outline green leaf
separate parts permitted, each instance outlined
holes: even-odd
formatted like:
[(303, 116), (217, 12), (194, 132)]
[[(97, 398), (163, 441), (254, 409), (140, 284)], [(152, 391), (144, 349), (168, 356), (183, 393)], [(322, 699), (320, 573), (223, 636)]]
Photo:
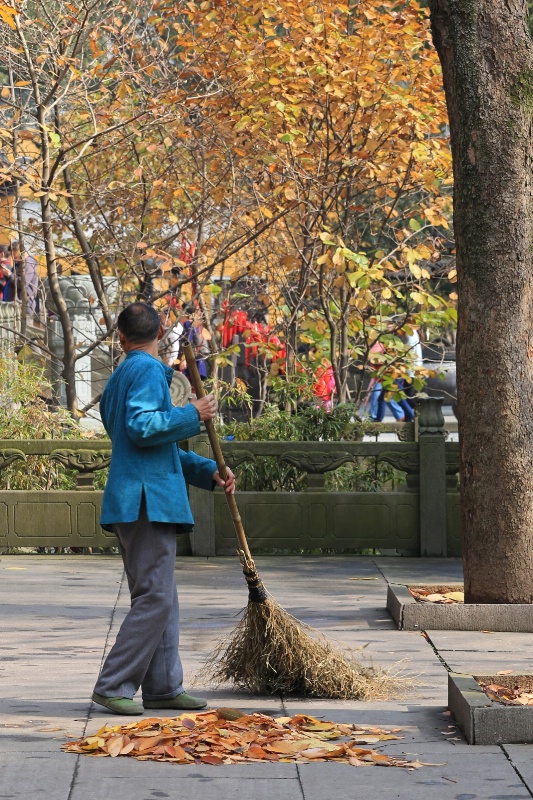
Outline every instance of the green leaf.
[(290, 133), (285, 133), (279, 137), (281, 142), (284, 143), (290, 143), (294, 141), (294, 135)]
[(217, 296), (222, 292), (222, 288), (219, 284), (215, 283), (212, 283), (210, 287), (210, 292), (213, 296)]
[(457, 309), (453, 307), (449, 307), (446, 312), (447, 316), (455, 322), (457, 322), (458, 317), (457, 314)]
[(248, 125), (251, 121), (251, 117), (246, 115), (241, 118), (241, 119), (235, 126), (234, 130), (236, 131), (240, 131), (247, 127)]
[(417, 219), (413, 218), (409, 221), (409, 228), (414, 231), (418, 231), (420, 230), (422, 226), (420, 222)]

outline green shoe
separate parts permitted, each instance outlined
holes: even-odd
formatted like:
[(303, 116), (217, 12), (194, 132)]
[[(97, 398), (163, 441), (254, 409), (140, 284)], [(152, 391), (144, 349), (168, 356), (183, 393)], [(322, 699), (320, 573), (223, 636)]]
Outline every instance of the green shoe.
[(111, 710), (115, 714), (128, 716), (141, 715), (145, 712), (143, 706), (128, 698), (122, 697), (105, 697), (93, 692), (92, 701)]
[(186, 693), (182, 693), (173, 698), (158, 700), (147, 700), (143, 699), (144, 709), (167, 709), (190, 710), (198, 710), (204, 708), (208, 705), (207, 701), (201, 698), (196, 698)]

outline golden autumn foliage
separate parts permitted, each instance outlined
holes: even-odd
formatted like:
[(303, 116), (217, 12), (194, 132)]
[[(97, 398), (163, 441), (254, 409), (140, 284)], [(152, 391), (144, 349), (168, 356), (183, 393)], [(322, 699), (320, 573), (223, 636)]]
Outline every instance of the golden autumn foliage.
[[(151, 285), (156, 293), (169, 285), (151, 279), (160, 269), (168, 276), (171, 265), (180, 272), (173, 280), (174, 296), (201, 294), (213, 277), (229, 278), (231, 287), (244, 275), (262, 283), (260, 302), (288, 346), (289, 373), (301, 336), (328, 349), (341, 399), (344, 395), (349, 363), (366, 358), (373, 342), (387, 336), (390, 317), (400, 314), (406, 324), (454, 324), (450, 299), (436, 294), (428, 279), (446, 277), (440, 258), (450, 252), (451, 167), (440, 65), (431, 44), (427, 12), (418, 3), (363, 0), (349, 5), (323, 0), (311, 4), (286, 0), (237, 4), (228, 0), (155, 0), (141, 7), (131, 2), (94, 3), (90, 11), (76, 1), (22, 2), (2, 5), (1, 42), (9, 57), (9, 79), (0, 92), (7, 103), (0, 113), (1, 180), (13, 181), (49, 215), (23, 232), (37, 249), (47, 237), (47, 269), (53, 280), (59, 263), (88, 270), (97, 284), (102, 273), (118, 275), (126, 299)], [(33, 156), (20, 165), (23, 140), (31, 144)], [(397, 360), (398, 346), (389, 339), (392, 360)], [(50, 24), (51, 7), (62, 26)], [(192, 256), (183, 261), (184, 241)]]

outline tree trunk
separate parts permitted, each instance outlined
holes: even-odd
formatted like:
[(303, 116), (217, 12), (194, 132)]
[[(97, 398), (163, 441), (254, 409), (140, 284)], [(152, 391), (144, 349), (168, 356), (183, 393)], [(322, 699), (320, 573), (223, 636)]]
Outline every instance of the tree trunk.
[(44, 192), (40, 199), (42, 232), (45, 249), (46, 262), (50, 293), (55, 306), (62, 329), (64, 349), (62, 376), (65, 382), (67, 407), (75, 419), (79, 417), (75, 380), (76, 351), (71, 320), (68, 312), (67, 305), (61, 291), (58, 274), (58, 267), (55, 248), (49, 183), (50, 177), (50, 152), (44, 107), (40, 105), (37, 110), (40, 129), (42, 165), (41, 179)]
[(485, 603), (529, 603), (533, 601), (533, 283), (532, 255), (533, 223), (532, 170), (533, 59), (532, 43), (527, 28), (527, 0), (430, 0), (433, 37), (441, 61), (450, 121), (455, 184), (454, 218), (457, 253), (459, 316), (457, 344), (458, 399), (460, 426), (463, 557), (466, 601)]

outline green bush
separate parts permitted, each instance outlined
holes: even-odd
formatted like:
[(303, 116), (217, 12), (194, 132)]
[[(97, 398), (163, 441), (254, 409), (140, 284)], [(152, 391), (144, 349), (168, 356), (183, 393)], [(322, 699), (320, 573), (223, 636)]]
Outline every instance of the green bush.
[[(42, 368), (30, 363), (21, 363), (14, 357), (0, 360), (0, 439), (10, 440), (41, 439), (78, 439), (87, 436), (64, 408), (49, 409), (43, 397), (49, 393), (50, 387), (45, 378)], [(5, 489), (29, 490), (76, 489), (76, 472), (67, 469), (61, 464), (46, 457), (28, 456), (24, 462), (17, 461), (0, 472), (0, 486)]]
[[(248, 422), (233, 422), (220, 426), (220, 435), (224, 438), (233, 437), (233, 441), (360, 441), (365, 433), (375, 433), (375, 424), (363, 421), (358, 417), (354, 405), (338, 405), (330, 413), (321, 407), (311, 406), (300, 409), (296, 414), (282, 411), (276, 406), (267, 406), (261, 416)], [(356, 463), (348, 463), (332, 472), (326, 473), (326, 491), (370, 492), (394, 488), (405, 481), (404, 474), (393, 469), (390, 465), (378, 462), (375, 456), (358, 459)], [(279, 461), (275, 456), (257, 457), (252, 461), (246, 461), (239, 465), (237, 487), (244, 491), (284, 491), (295, 492), (305, 490), (307, 483), (307, 474), (296, 467)]]

